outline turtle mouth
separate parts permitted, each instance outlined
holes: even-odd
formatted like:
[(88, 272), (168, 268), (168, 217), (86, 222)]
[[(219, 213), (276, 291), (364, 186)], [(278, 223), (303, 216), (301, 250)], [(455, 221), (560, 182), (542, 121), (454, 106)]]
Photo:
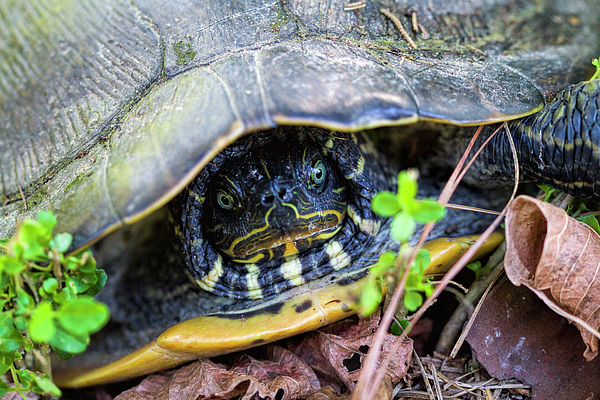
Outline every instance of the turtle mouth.
[(289, 257), (303, 252), (323, 242), (327, 241), (339, 232), (346, 214), (345, 210), (342, 212), (330, 211), (315, 218), (313, 217), (302, 223), (297, 223), (301, 220), (295, 220), (295, 227), (284, 229), (277, 229), (267, 223), (263, 227), (255, 229), (244, 237), (234, 241), (229, 248), (222, 251), (234, 261), (241, 263), (253, 263), (267, 261), (277, 258)]

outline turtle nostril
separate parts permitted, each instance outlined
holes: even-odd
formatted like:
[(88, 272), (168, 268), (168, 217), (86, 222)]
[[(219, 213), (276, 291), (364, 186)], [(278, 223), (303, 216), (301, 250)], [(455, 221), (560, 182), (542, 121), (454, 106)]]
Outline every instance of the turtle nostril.
[(288, 193), (287, 189), (283, 188), (281, 188), (277, 191), (277, 195), (280, 200), (287, 200), (288, 198), (287, 193), (288, 195)]
[(274, 195), (270, 192), (268, 193), (263, 195), (261, 200), (261, 204), (264, 206), (270, 206), (273, 204), (274, 200)]

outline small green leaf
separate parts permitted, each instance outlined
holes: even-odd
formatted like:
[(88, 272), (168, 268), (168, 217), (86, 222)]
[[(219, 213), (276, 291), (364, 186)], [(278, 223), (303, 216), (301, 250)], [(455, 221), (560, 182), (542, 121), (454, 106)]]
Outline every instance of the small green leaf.
[(426, 249), (419, 249), (416, 256), (415, 260), (414, 269), (419, 273), (422, 275), (425, 270), (429, 265), (431, 263), (431, 259), (429, 251)]
[(416, 221), (424, 224), (430, 222), (437, 222), (445, 216), (445, 207), (435, 201), (429, 200), (421, 200), (423, 201), (416, 202), (414, 207), (411, 210), (411, 215)]
[(408, 334), (412, 328), (410, 321), (409, 321), (405, 319), (401, 319), (398, 324), (395, 320), (392, 324), (391, 329), (390, 329), (392, 334), (396, 336), (401, 336), (405, 331), (407, 335)]
[(401, 209), (399, 204), (397, 195), (391, 192), (383, 191), (376, 194), (373, 199), (371, 203), (371, 207), (375, 213), (384, 217), (390, 217), (398, 213)]
[(368, 316), (374, 313), (377, 309), (382, 300), (382, 290), (381, 286), (378, 282), (374, 281), (370, 281), (363, 287), (360, 299), (359, 310), (360, 316)]
[(416, 311), (421, 305), (423, 301), (421, 294), (417, 292), (411, 291), (407, 291), (404, 298), (404, 303), (407, 309), (408, 310), (412, 312)]
[(64, 330), (75, 335), (85, 336), (98, 331), (108, 322), (109, 316), (109, 311), (107, 306), (89, 297), (79, 297), (65, 304), (57, 310), (56, 317)]
[(10, 368), (15, 360), (19, 358), (17, 357), (18, 353), (13, 351), (14, 352), (4, 352), (0, 353), (0, 375), (4, 375)]
[(370, 273), (376, 276), (381, 276), (386, 272), (394, 265), (396, 258), (396, 254), (390, 252), (386, 252), (381, 254), (377, 263), (373, 265), (370, 269)]
[(596, 71), (590, 80), (600, 79), (600, 64), (598, 60), (599, 59), (593, 59), (592, 62), (593, 65), (596, 66)]
[(48, 375), (38, 376), (40, 375), (34, 375), (34, 379), (36, 384), (43, 394), (48, 394), (56, 396), (60, 396), (63, 394), (60, 390), (52, 381)]
[(104, 270), (100, 269), (98, 269), (94, 271), (97, 279), (97, 282), (88, 289), (84, 294), (89, 295), (87, 296), (93, 297), (103, 288), (107, 281), (107, 276)]
[(54, 318), (54, 313), (52, 306), (49, 302), (42, 302), (37, 306), (32, 314), (28, 327), (28, 332), (32, 341), (39, 343), (47, 343), (51, 341), (56, 332), (56, 328)]
[(50, 240), (49, 245), (50, 249), (55, 250), (61, 253), (65, 253), (69, 248), (72, 242), (72, 235), (68, 233), (60, 233)]
[(3, 311), (1, 312), (0, 313), (0, 337), (2, 337), (8, 334), (13, 328), (13, 318), (11, 313), (9, 312)]
[(44, 229), (45, 230), (45, 234), (50, 236), (52, 233), (53, 229), (55, 226), (57, 221), (56, 218), (52, 212), (43, 210), (43, 211), (38, 212), (38, 216), (37, 220)]
[(25, 342), (25, 341), (21, 333), (17, 329), (13, 328), (0, 338), (0, 353), (6, 353), (13, 352), (19, 349)]
[(580, 218), (578, 218), (580, 221), (586, 224), (592, 228), (596, 233), (600, 234), (600, 225), (595, 215), (590, 214)]
[(542, 190), (544, 193), (544, 202), (548, 202), (555, 193), (561, 192), (557, 189), (553, 188), (548, 185), (544, 184), (537, 184), (538, 188)]
[(15, 302), (17, 307), (16, 313), (21, 314), (29, 310), (31, 310), (35, 307), (35, 303), (34, 298), (30, 295), (24, 290), (18, 288)]
[(21, 331), (25, 330), (27, 327), (27, 319), (23, 316), (16, 316), (13, 320), (14, 325), (16, 328), (17, 329)]
[(42, 287), (43, 288), (45, 292), (50, 294), (55, 293), (58, 289), (59, 286), (56, 278), (51, 277), (47, 279), (43, 282)]
[(16, 374), (18, 377), (19, 381), (21, 385), (25, 391), (31, 390), (32, 387), (34, 382), (34, 378), (35, 374), (29, 370), (25, 369), (26, 370), (16, 370)]
[(56, 332), (52, 340), (49, 342), (53, 349), (57, 349), (64, 352), (68, 353), (77, 354), (83, 352), (86, 348), (89, 343), (89, 336), (85, 335), (75, 335), (65, 331), (61, 327), (57, 327)]
[(96, 264), (97, 266), (96, 260), (94, 259), (90, 250), (88, 250), (85, 252), (80, 254), (81, 259), (85, 258), (85, 263), (77, 268), (78, 272), (88, 273), (92, 273), (96, 268)]
[(78, 274), (69, 275), (66, 280), (67, 285), (71, 286), (77, 294), (83, 293), (97, 283), (97, 277), (95, 273), (76, 273)]
[(418, 187), (416, 179), (417, 175), (416, 172), (405, 171), (401, 171), (398, 176), (398, 195), (400, 204), (403, 209), (407, 209), (411, 208), (417, 195)]
[(57, 356), (61, 359), (64, 360), (68, 360), (74, 356), (74, 354), (72, 353), (65, 352), (59, 349), (53, 347), (52, 349)]
[(0, 271), (2, 271), (6, 274), (11, 275), (19, 274), (26, 269), (26, 264), (25, 264), (17, 259), (8, 255), (0, 255)]
[(391, 225), (391, 233), (393, 238), (400, 242), (406, 242), (414, 232), (416, 227), (416, 223), (408, 214), (404, 213), (399, 213), (394, 216)]
[(2, 381), (0, 381), (0, 398), (2, 398), (7, 394), (15, 391), (17, 390), (13, 387), (8, 386), (8, 384)]
[(50, 236), (42, 224), (37, 221), (31, 220), (24, 220), (20, 226), (17, 233), (17, 242), (15, 243), (14, 254), (19, 256), (27, 260), (36, 260), (43, 261), (47, 260), (47, 256), (45, 250), (50, 240)]

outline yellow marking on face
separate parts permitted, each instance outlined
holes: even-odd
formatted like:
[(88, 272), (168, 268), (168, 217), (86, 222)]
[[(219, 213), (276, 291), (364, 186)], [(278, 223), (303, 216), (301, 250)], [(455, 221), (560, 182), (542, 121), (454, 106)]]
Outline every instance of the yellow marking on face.
[(294, 255), (298, 253), (298, 249), (296, 247), (294, 242), (289, 242), (285, 244), (284, 258), (285, 257), (286, 257)]
[(248, 259), (240, 259), (232, 258), (233, 261), (241, 263), (256, 263), (263, 259), (265, 256), (263, 255), (265, 254), (259, 253)]
[(336, 271), (341, 269), (349, 265), (351, 261), (351, 259), (347, 253), (343, 249), (342, 245), (337, 241), (333, 240), (325, 246), (325, 250), (329, 257), (332, 266)]
[(329, 149), (333, 148), (334, 144), (334, 143), (333, 139), (329, 138), (325, 143), (324, 146), (328, 149)]
[[(246, 242), (246, 252), (240, 254), (243, 256), (256, 252), (275, 248), (285, 244), (287, 249), (287, 243), (291, 243), (298, 240), (314, 238), (330, 238), (338, 232), (339, 228), (332, 232), (327, 232), (319, 234), (322, 230), (327, 230), (340, 223), (344, 219), (344, 214), (333, 210), (326, 212), (325, 215), (335, 215), (338, 222), (317, 225), (312, 229), (301, 229), (293, 236), (288, 235), (284, 236), (280, 236), (270, 235), (262, 239), (260, 234), (270, 227), (267, 221), (262, 227), (254, 229), (243, 237), (236, 238), (227, 249), (223, 251), (237, 262), (256, 262), (263, 258), (263, 255), (257, 255), (249, 259), (238, 259), (239, 254), (234, 253), (234, 249), (242, 242)], [(317, 211), (306, 215), (301, 215), (296, 212), (296, 221), (309, 220), (324, 214)], [(271, 210), (269, 210), (264, 218), (266, 222)], [(299, 224), (297, 224), (299, 228), (304, 228)]]
[(280, 272), (284, 278), (288, 280), (292, 285), (297, 286), (303, 285), (305, 282), (302, 276), (302, 263), (298, 257), (292, 257), (285, 262), (280, 265)]
[(196, 280), (197, 284), (203, 289), (210, 292), (212, 291), (216, 283), (223, 274), (222, 257), (218, 254), (217, 259), (213, 265), (213, 268), (209, 271), (208, 275), (203, 278)]

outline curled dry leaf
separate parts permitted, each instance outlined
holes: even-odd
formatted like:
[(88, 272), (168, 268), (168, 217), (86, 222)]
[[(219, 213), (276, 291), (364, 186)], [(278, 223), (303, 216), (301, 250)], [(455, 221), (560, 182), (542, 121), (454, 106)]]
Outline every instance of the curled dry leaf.
[(208, 360), (199, 360), (173, 371), (149, 376), (137, 386), (119, 395), (115, 400), (149, 400), (188, 399), (192, 400), (211, 399), (224, 399), (239, 398), (244, 400), (257, 399), (292, 399), (305, 398), (317, 391), (320, 387), (318, 380), (312, 369), (303, 362), (291, 352), (278, 346), (265, 346), (265, 360), (257, 360), (245, 354), (233, 367), (228, 369), (224, 366)]
[[(372, 316), (365, 319), (349, 318), (315, 332), (309, 333), (298, 345), (290, 345), (290, 349), (312, 367), (320, 378), (323, 386), (331, 386), (337, 389), (342, 384), (352, 391), (361, 372), (365, 356), (372, 343), (380, 321), (380, 313), (376, 312)], [(397, 383), (406, 375), (411, 360), (412, 350), (412, 339), (401, 340), (400, 337), (390, 334), (386, 334), (384, 341), (382, 353), (390, 358), (387, 369), (392, 385)]]
[(584, 356), (589, 361), (598, 355), (598, 335), (596, 331), (600, 324), (600, 236), (588, 226), (566, 215), (564, 210), (528, 196), (519, 196), (511, 204), (506, 216), (506, 234), (507, 250), (505, 258), (506, 274), (514, 285), (524, 285), (530, 289), (553, 310), (576, 324), (587, 347)]

